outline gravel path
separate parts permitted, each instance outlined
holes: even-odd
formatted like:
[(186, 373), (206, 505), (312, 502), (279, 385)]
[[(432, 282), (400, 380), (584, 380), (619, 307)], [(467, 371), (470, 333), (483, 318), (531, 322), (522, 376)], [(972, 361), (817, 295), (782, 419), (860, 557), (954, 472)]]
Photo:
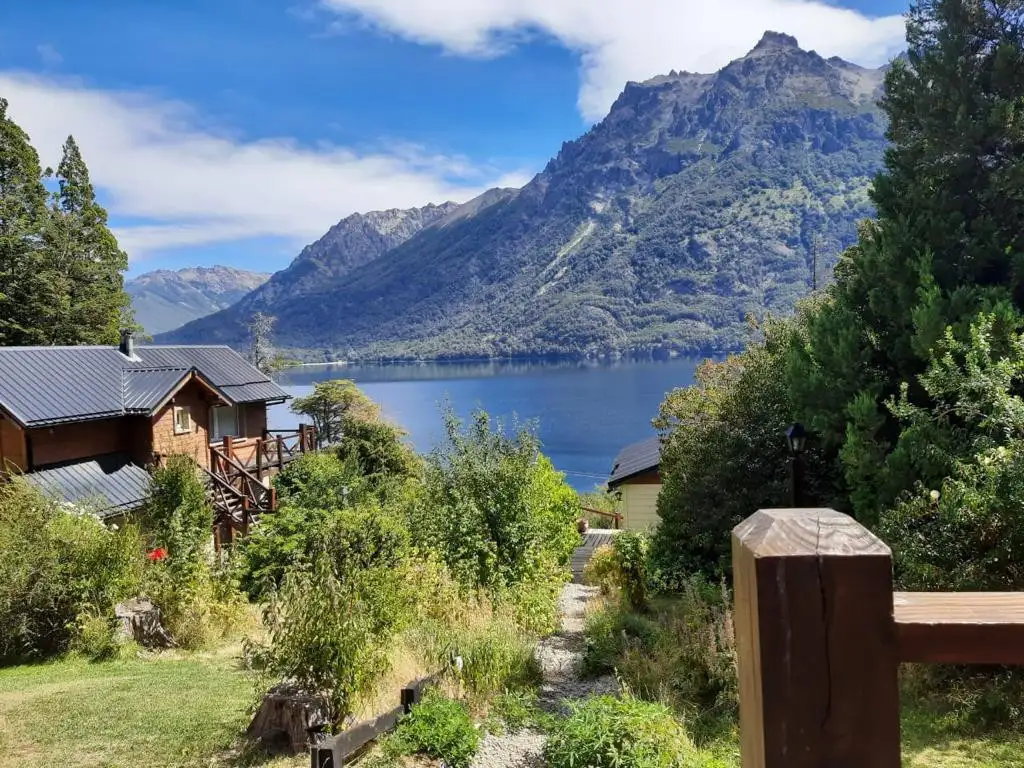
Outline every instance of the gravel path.
[[(585, 680), (580, 678), (578, 668), (584, 649), (583, 629), (586, 604), (598, 594), (598, 588), (574, 583), (565, 585), (559, 601), (562, 629), (538, 643), (537, 654), (543, 674), (543, 680), (538, 693), (538, 704), (548, 711), (565, 712), (566, 701), (597, 695), (618, 692), (618, 685), (614, 676)], [(522, 731), (516, 734), (486, 736), (473, 763), (473, 768), (541, 768), (544, 764), (542, 753), (545, 738), (543, 734), (530, 731)]]

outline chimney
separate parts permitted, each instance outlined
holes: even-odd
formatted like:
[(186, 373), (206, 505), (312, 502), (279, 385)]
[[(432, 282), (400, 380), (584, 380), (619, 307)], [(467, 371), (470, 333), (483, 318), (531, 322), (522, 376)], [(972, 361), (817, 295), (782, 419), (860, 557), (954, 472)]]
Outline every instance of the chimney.
[(129, 329), (122, 329), (120, 333), (120, 338), (119, 351), (125, 356), (131, 359), (135, 359), (135, 343), (133, 330)]

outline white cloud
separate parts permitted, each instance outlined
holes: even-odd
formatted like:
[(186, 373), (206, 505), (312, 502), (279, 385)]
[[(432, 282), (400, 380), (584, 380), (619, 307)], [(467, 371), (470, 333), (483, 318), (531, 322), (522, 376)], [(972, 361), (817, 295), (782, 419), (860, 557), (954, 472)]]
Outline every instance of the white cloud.
[(162, 249), (276, 236), (307, 242), (318, 237), (343, 216), (357, 211), (418, 206), (448, 200), (464, 201), (492, 186), (521, 186), (529, 177), (523, 173), (502, 174), (494, 170), (475, 167), (463, 158), (431, 154), (415, 146), (397, 143), (393, 150), (362, 154), (338, 146), (305, 147), (291, 140), (246, 141), (199, 127), (199, 116), (186, 105), (160, 100), (143, 94), (92, 90), (78, 83), (18, 73), (0, 73), (0, 93), (10, 101), (9, 115), (28, 132), (44, 166), (56, 167), (64, 139), (71, 132), (81, 146), (95, 186), (103, 192), (112, 217), (145, 220), (145, 225), (118, 229), (118, 238), (133, 260)]
[(587, 119), (601, 119), (627, 80), (641, 80), (676, 69), (703, 72), (714, 71), (748, 51), (768, 29), (797, 36), (802, 46), (828, 56), (837, 55), (863, 65), (880, 65), (902, 48), (904, 28), (902, 17), (894, 16), (873, 19), (830, 3), (807, 0), (320, 0), (324, 6), (416, 42), (440, 45), (454, 54), (469, 56), (498, 56), (524, 36), (538, 32), (549, 35), (581, 55), (582, 82), (578, 106)]

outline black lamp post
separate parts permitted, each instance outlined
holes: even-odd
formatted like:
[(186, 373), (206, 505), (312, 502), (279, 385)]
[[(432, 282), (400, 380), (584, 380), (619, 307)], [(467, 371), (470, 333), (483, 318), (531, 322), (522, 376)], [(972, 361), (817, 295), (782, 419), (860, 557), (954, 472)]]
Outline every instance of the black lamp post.
[(791, 505), (794, 509), (802, 506), (801, 492), (803, 481), (803, 469), (801, 457), (806, 445), (806, 431), (801, 423), (792, 423), (785, 432), (790, 454), (791, 498)]

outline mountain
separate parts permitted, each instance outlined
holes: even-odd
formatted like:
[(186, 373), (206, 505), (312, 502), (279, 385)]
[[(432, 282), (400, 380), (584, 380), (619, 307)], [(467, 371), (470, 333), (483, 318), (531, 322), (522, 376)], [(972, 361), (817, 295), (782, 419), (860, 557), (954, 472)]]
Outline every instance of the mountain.
[[(277, 293), (259, 308), (278, 317), (277, 344), (316, 359), (339, 357), (453, 357), (479, 355), (707, 352), (738, 348), (749, 335), (748, 314), (790, 313), (795, 301), (826, 275), (840, 252), (856, 239), (856, 222), (872, 214), (867, 189), (883, 158), (885, 121), (877, 105), (885, 73), (802, 50), (791, 36), (768, 32), (750, 53), (713, 74), (673, 73), (626, 86), (606, 118), (579, 139), (565, 144), (546, 168), (521, 190), (496, 190), (440, 216), (400, 244), (338, 274), (322, 267), (300, 287)], [(246, 314), (236, 306), (176, 331), (174, 340), (241, 342)], [(302, 255), (276, 281), (304, 268)]]
[(188, 268), (175, 271), (159, 270), (145, 273), (125, 283), (125, 289), (131, 298), (136, 319), (148, 333), (155, 334), (175, 329), (188, 322), (231, 306), (268, 280), (270, 274), (251, 272), (220, 266), (206, 268)]

